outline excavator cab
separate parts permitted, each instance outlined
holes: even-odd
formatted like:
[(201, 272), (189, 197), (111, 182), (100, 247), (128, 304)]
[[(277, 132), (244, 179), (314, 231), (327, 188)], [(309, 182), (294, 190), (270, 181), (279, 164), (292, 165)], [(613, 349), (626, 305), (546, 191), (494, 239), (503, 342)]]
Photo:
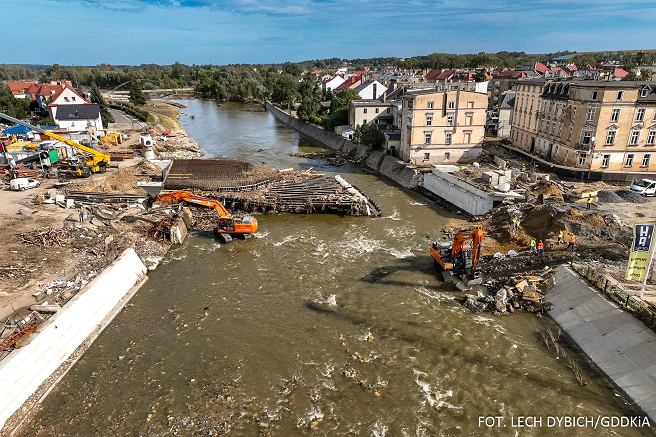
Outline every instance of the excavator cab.
[(220, 217), (218, 224), (218, 228), (222, 231), (230, 232), (234, 232), (235, 226), (235, 222), (234, 217), (222, 217), (221, 219)]

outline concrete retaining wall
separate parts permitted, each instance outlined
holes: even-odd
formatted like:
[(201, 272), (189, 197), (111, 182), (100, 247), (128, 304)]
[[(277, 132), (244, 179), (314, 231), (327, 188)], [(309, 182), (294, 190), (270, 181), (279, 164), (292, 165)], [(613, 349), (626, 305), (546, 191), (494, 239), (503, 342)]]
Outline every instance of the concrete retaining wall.
[(43, 324), (27, 345), (14, 351), (0, 363), (0, 430), (4, 427), (7, 421), (76, 350), (90, 338), (89, 344), (106, 325), (117, 311), (126, 302), (122, 302), (133, 288), (145, 278), (147, 269), (133, 249), (127, 249), (108, 267), (89, 284), (86, 289), (75, 296), (56, 314)]
[(381, 151), (374, 151), (368, 146), (353, 143), (341, 136), (312, 124), (304, 122), (288, 114), (269, 102), (265, 103), (266, 108), (277, 119), (293, 128), (302, 134), (332, 149), (348, 155), (354, 159), (363, 162), (366, 167), (392, 180), (405, 188), (416, 188), (422, 179), (421, 173), (416, 169), (408, 167), (405, 163)]
[(352, 144), (350, 141), (341, 136), (310, 123), (305, 122), (293, 117), (279, 108), (269, 102), (265, 102), (266, 109), (274, 115), (274, 117), (293, 128), (302, 134), (315, 140), (326, 146), (335, 150), (342, 151), (346, 142)]
[(423, 182), (424, 188), (469, 214), (475, 216), (485, 214), (493, 208), (493, 198), (483, 191), (478, 189), (470, 184), (455, 177), (447, 173), (434, 169), (432, 173), (425, 174)]
[(382, 174), (388, 177), (400, 185), (406, 188), (416, 188), (422, 180), (422, 174), (416, 169), (408, 167), (404, 162), (386, 154), (378, 170)]
[(573, 263), (572, 269), (587, 280), (623, 309), (630, 312), (652, 330), (656, 331), (656, 312), (644, 301), (637, 296), (631, 295), (622, 287), (620, 283), (613, 278), (608, 276), (604, 271), (598, 268), (598, 266), (581, 263)]

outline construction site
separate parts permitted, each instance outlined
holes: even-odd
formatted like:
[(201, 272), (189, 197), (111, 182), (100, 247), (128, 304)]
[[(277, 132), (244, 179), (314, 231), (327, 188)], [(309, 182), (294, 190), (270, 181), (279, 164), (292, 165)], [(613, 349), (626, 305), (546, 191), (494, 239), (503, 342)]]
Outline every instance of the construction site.
[[(259, 255), (259, 247), (273, 253), (288, 247), (285, 256), (307, 253), (309, 257), (320, 256), (312, 284), (319, 284), (336, 269), (360, 267), (352, 260), (363, 259), (363, 268), (372, 262), (380, 265), (367, 274), (353, 272), (339, 276), (362, 278), (352, 292), (365, 283), (383, 291), (387, 278), (399, 294), (407, 290), (434, 288), (448, 291), (450, 298), (464, 306), (473, 324), (485, 313), (498, 316), (524, 312), (545, 316), (554, 306), (549, 302), (558, 266), (567, 265), (582, 271), (591, 267), (612, 282), (618, 298), (647, 324), (652, 324), (655, 284), (650, 280), (646, 290), (622, 280), (636, 214), (647, 221), (656, 219), (655, 201), (619, 186), (563, 180), (535, 168), (496, 145), (488, 145), (477, 164), (437, 167), (422, 173), (423, 183), (413, 193), (408, 207), (398, 203), (406, 194), (383, 180), (373, 184), (366, 169), (353, 172), (363, 162), (350, 155), (330, 152), (309, 153), (294, 151), (284, 155), (314, 163), (302, 171), (294, 166), (275, 168), (250, 159), (202, 159), (201, 147), (186, 132), (158, 126), (125, 130), (92, 148), (56, 133), (35, 131), (45, 137), (59, 141), (77, 153), (43, 167), (43, 158), (6, 166), (6, 182), (21, 178), (39, 180), (39, 185), (22, 190), (2, 190), (3, 241), (9, 254), (0, 267), (3, 288), (0, 296), (2, 327), (0, 360), (26, 349), (40, 331), (54, 336), (51, 320), (66, 307), (79, 310), (83, 295), (96, 296), (104, 274), (136, 276), (125, 288), (126, 295), (171, 253), (182, 247), (188, 235), (224, 245), (244, 248), (234, 256)], [(305, 307), (318, 314), (346, 318), (333, 303), (339, 292), (329, 287)], [(334, 222), (335, 235), (324, 229), (318, 237), (310, 214), (327, 214), (339, 217), (373, 217), (371, 226), (363, 222)], [(281, 232), (279, 213), (297, 214), (309, 224)], [(290, 279), (275, 266), (260, 267), (264, 273), (276, 276), (283, 290), (304, 288), (300, 284), (283, 286)], [(350, 378), (378, 398), (384, 391), (384, 385), (356, 376)], [(372, 364), (363, 352), (347, 351), (364, 376)], [(45, 384), (19, 403), (27, 413), (37, 403)], [(462, 203), (454, 202), (453, 192), (432, 190), (437, 186), (460, 188)], [(244, 290), (263, 286), (242, 277)], [(199, 314), (198, 325), (208, 316), (210, 304)], [(311, 418), (300, 427), (318, 426), (317, 418)], [(403, 266), (381, 266), (390, 259)], [(177, 422), (178, 429), (185, 430), (188, 422)], [(21, 414), (6, 419), (13, 425)], [(275, 218), (276, 225), (269, 227), (268, 218)], [(298, 271), (299, 280), (309, 272)]]
[[(481, 227), (485, 233), (485, 240), (482, 246), (480, 270), (481, 276), (493, 293), (507, 294), (516, 288), (522, 291), (527, 279), (537, 282), (535, 276), (546, 276), (546, 284), (552, 283), (548, 278), (552, 267), (564, 264), (594, 265), (596, 269), (626, 291), (626, 297), (641, 301), (645, 320), (653, 326), (656, 307), (656, 280), (650, 278), (644, 291), (639, 284), (624, 281), (624, 277), (632, 236), (632, 226), (636, 221), (653, 222), (656, 218), (655, 198), (646, 197), (628, 189), (627, 185), (614, 185), (602, 182), (584, 182), (559, 179), (556, 175), (539, 171), (528, 162), (507, 152), (495, 144), (489, 144), (479, 163), (459, 168), (449, 174), (476, 189), (504, 197), (490, 211), (469, 218), (473, 227)], [(543, 302), (550, 286), (545, 285), (538, 301)], [(502, 305), (491, 309), (503, 312)], [(453, 234), (457, 229), (445, 229)]]
[[(197, 144), (184, 133), (175, 133), (162, 127), (112, 136), (98, 148), (87, 147), (65, 137), (27, 124), (27, 129), (65, 144), (71, 157), (44, 163), (39, 156), (5, 167), (5, 181), (39, 178), (40, 184), (27, 190), (4, 190), (2, 215), (6, 217), (3, 239), (12, 255), (0, 265), (0, 276), (3, 280), (0, 315), (5, 321), (0, 335), (2, 356), (20, 345), (45, 320), (60, 309), (80, 290), (127, 248), (133, 248), (149, 269), (154, 269), (171, 244), (182, 244), (189, 232), (210, 232), (243, 237), (255, 233), (257, 225), (248, 232), (239, 231), (232, 223), (225, 233), (217, 223), (230, 219), (240, 220), (244, 214), (301, 213), (326, 213), (348, 215), (380, 216), (381, 212), (373, 202), (340, 176), (327, 176), (317, 172), (280, 169), (231, 160), (189, 159), (200, 154)], [(9, 118), (20, 127), (21, 121)]]

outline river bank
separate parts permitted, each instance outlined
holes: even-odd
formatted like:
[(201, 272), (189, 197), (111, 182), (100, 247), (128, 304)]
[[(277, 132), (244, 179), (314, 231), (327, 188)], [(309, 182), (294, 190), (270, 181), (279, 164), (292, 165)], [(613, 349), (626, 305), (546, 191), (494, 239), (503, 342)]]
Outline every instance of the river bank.
[[(95, 174), (89, 179), (73, 181), (69, 184), (61, 185), (45, 180), (35, 189), (17, 192), (6, 189), (0, 191), (0, 217), (5, 225), (0, 232), (7, 252), (13, 254), (0, 265), (0, 317), (4, 320), (0, 369), (5, 383), (11, 383), (12, 395), (5, 395), (1, 428), (10, 415), (29, 399), (7, 426), (12, 427), (21, 421), (43, 394), (48, 392), (84, 352), (102, 330), (125, 305), (143, 282), (146, 269), (153, 270), (171, 246), (170, 242), (150, 236), (153, 224), (147, 220), (123, 220), (141, 211), (127, 201), (122, 204), (94, 205), (66, 199), (74, 192), (137, 194), (145, 197), (146, 193), (136, 184), (161, 175), (161, 169), (138, 158), (121, 160), (105, 173)], [(180, 126), (164, 144), (162, 155), (169, 157), (199, 157), (198, 146)], [(130, 278), (126, 268), (136, 268), (143, 265), (144, 273), (137, 274), (134, 280), (121, 286), (114, 280), (102, 299), (90, 300), (94, 289), (107, 285), (108, 277)], [(119, 129), (113, 129), (131, 136), (125, 147), (137, 145), (135, 128)], [(119, 259), (132, 259), (127, 267), (115, 267)], [(48, 334), (53, 326), (59, 327), (59, 337)], [(161, 134), (162, 126), (151, 127), (151, 134)], [(76, 312), (75, 319), (66, 325), (62, 321)], [(105, 299), (113, 294), (117, 297), (113, 302)], [(37, 346), (44, 341), (48, 344), (48, 348)], [(34, 365), (19, 364), (26, 360)], [(86, 304), (77, 304), (81, 300), (90, 302)]]
[[(431, 205), (430, 200), (348, 164), (336, 169), (321, 162), (288, 155), (317, 150), (294, 130), (275, 120), (271, 114), (236, 105), (218, 106), (210, 101), (186, 101), (195, 118), (184, 116), (180, 121), (209, 157), (224, 156), (258, 163), (265, 161), (277, 167), (313, 168), (328, 174), (348, 174), (348, 181), (371, 193), (385, 214), (379, 219), (325, 215), (302, 216), (285, 214), (265, 216), (259, 237), (227, 247), (202, 236), (192, 236), (185, 245), (171, 250), (141, 289), (50, 394), (20, 432), (24, 436), (117, 434), (125, 435), (217, 433), (241, 436), (264, 435), (405, 435), (489, 435), (489, 430), (478, 425), (477, 416), (560, 415), (623, 415), (632, 412), (603, 377), (583, 367), (588, 385), (582, 388), (564, 362), (555, 359), (534, 336), (536, 331), (556, 327), (550, 320), (520, 313), (510, 317), (474, 316), (455, 301), (452, 290), (436, 278), (427, 249), (428, 240), (443, 227), (465, 222), (454, 213)], [(582, 428), (580, 435), (598, 435), (598, 431)], [(628, 428), (626, 435), (642, 435)]]

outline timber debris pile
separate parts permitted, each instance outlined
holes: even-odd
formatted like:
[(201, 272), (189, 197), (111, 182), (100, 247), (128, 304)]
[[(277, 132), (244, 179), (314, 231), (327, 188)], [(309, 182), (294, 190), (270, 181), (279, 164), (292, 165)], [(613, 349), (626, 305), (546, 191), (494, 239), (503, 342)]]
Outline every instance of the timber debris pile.
[(339, 176), (334, 177), (310, 171), (301, 171), (290, 169), (279, 170), (266, 166), (230, 160), (174, 160), (164, 183), (164, 188), (168, 190), (190, 188), (201, 195), (220, 200), (230, 210), (261, 214), (285, 212), (294, 213), (334, 213), (348, 215), (380, 216), (380, 210), (376, 204), (355, 187)]

